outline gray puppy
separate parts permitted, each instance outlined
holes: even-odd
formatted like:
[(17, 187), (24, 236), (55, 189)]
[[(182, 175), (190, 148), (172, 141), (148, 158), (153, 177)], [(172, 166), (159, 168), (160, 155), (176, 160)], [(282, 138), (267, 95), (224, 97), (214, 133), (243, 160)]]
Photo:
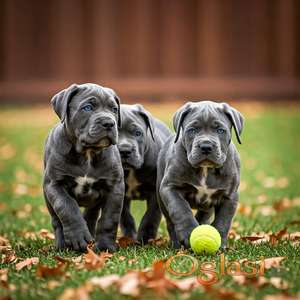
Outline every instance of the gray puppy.
[[(222, 240), (221, 248), (225, 248), (229, 229), (238, 204), (238, 190), (240, 179), (240, 159), (235, 146), (231, 141), (231, 128), (233, 127), (238, 141), (240, 144), (240, 137), (243, 127), (243, 117), (239, 112), (225, 103), (219, 103), (207, 101), (188, 102), (175, 113), (173, 120), (176, 135), (170, 138), (165, 144), (160, 153), (158, 161), (158, 185), (159, 203), (167, 222), (167, 226), (171, 241), (174, 247), (184, 246), (189, 247), (189, 237), (192, 230), (200, 224), (210, 224), (214, 216), (212, 225), (220, 232)], [(198, 210), (194, 216), (190, 208)]]
[[(171, 133), (167, 126), (155, 118), (141, 105), (121, 105), (121, 109), (122, 127), (119, 131), (119, 139), (118, 148), (120, 152), (125, 175), (125, 186), (126, 190), (121, 218), (121, 228), (124, 235), (138, 240), (144, 244), (150, 239), (155, 238), (161, 218), (161, 213), (157, 202), (156, 193), (157, 160), (158, 154), (162, 146)], [(134, 219), (130, 212), (130, 202), (135, 199), (145, 199), (147, 202), (147, 208), (139, 226), (138, 233), (136, 233), (136, 228)]]
[[(113, 90), (94, 84), (86, 84), (78, 85), (74, 84), (60, 92), (52, 98), (51, 103), (61, 122), (54, 127), (48, 136), (45, 147), (44, 166), (44, 181), (43, 186), (46, 203), (52, 218), (52, 225), (55, 233), (56, 245), (58, 249), (68, 248), (81, 251), (85, 251), (89, 242), (93, 239), (100, 209), (102, 209), (101, 216), (97, 224), (96, 239), (96, 246), (99, 250), (106, 249), (111, 251), (115, 250), (115, 241), (124, 195), (124, 177), (119, 153), (116, 145), (118, 140), (118, 132), (117, 127), (121, 125), (120, 108), (119, 99)], [(87, 208), (82, 216), (79, 206)]]

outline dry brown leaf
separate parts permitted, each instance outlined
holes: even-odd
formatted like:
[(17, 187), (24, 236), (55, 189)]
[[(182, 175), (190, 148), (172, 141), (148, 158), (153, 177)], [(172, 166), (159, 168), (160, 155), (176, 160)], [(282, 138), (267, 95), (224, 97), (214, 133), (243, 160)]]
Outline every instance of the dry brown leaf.
[(287, 289), (288, 287), (288, 283), (281, 278), (277, 277), (273, 277), (269, 279), (265, 277), (261, 276), (255, 277), (251, 277), (243, 275), (238, 275), (240, 276), (233, 276), (232, 278), (234, 282), (240, 285), (245, 285), (249, 286), (249, 285), (257, 287), (261, 287), (267, 285), (272, 285), (278, 289)]
[(198, 277), (192, 277), (188, 278), (184, 278), (179, 280), (174, 280), (175, 285), (179, 290), (183, 292), (187, 292), (195, 288), (201, 287), (200, 286), (199, 282), (197, 278)]
[[(7, 209), (7, 205), (4, 203), (0, 202), (0, 212), (3, 211), (5, 211)], [(0, 185), (0, 192), (4, 191), (2, 189), (1, 183)]]
[[(285, 257), (270, 257), (272, 258), (268, 258), (264, 259), (264, 263), (265, 269), (269, 269), (273, 267), (276, 268), (282, 267), (280, 265), (283, 260), (287, 258)], [(260, 263), (260, 261), (255, 262), (258, 263)]]
[(120, 278), (118, 282), (119, 292), (124, 295), (128, 295), (134, 297), (136, 297), (140, 295), (140, 289), (139, 287), (140, 283), (139, 276), (139, 272), (136, 272), (132, 271), (134, 272), (129, 272), (122, 277)]
[(55, 238), (54, 234), (50, 232), (46, 229), (41, 229), (39, 233), (40, 237), (50, 240), (55, 240)]
[(139, 243), (133, 239), (129, 237), (123, 236), (125, 237), (120, 237), (118, 240), (118, 244), (120, 248), (125, 248), (129, 246), (136, 245), (140, 244)]
[(31, 258), (27, 258), (24, 260), (20, 262), (15, 265), (17, 271), (19, 271), (24, 268), (27, 267), (27, 268), (31, 268), (31, 266), (37, 264), (39, 262), (39, 258), (37, 257), (33, 257)]
[(5, 287), (3, 288), (8, 288), (8, 270), (7, 268), (5, 269), (0, 269), (0, 286)]
[(1, 159), (6, 160), (8, 160), (12, 158), (16, 155), (16, 149), (10, 144), (4, 144), (4, 145), (0, 147), (0, 155)]
[(248, 206), (244, 204), (240, 203), (238, 207), (238, 212), (239, 214), (249, 216), (252, 212), (252, 207), (250, 206)]
[(133, 258), (135, 259), (130, 259), (128, 260), (128, 264), (131, 265), (137, 263), (137, 259)]
[(300, 197), (292, 199), (286, 197), (278, 201), (273, 204), (273, 208), (277, 211), (285, 210), (286, 209), (296, 206), (300, 206)]
[(213, 299), (218, 300), (229, 300), (227, 299), (234, 300), (246, 300), (247, 298), (247, 296), (243, 294), (230, 289), (220, 288), (215, 288), (211, 286), (204, 286), (206, 293), (207, 293), (213, 296)]
[(46, 288), (51, 290), (56, 288), (60, 286), (63, 282), (62, 281), (50, 280), (51, 281), (47, 281), (46, 286)]
[(113, 255), (107, 252), (101, 252), (100, 255), (98, 255), (92, 250), (88, 247), (87, 249), (88, 253), (86, 254), (84, 254), (85, 264), (84, 262), (84, 267), (89, 270), (99, 269), (100, 268), (104, 267), (105, 263), (108, 257), (109, 258), (113, 256)]
[(67, 269), (69, 265), (68, 261), (65, 260), (59, 257), (55, 257), (58, 262), (57, 266), (53, 267), (50, 267), (42, 264), (38, 265), (36, 272), (36, 276), (44, 278), (54, 276), (61, 276), (65, 275)]
[(300, 298), (300, 294), (299, 294), (295, 296), (291, 296), (283, 294), (278, 294), (276, 295), (268, 295), (263, 298), (263, 300), (299, 300)]
[(166, 238), (160, 237), (159, 238), (153, 239), (149, 239), (148, 241), (149, 245), (160, 246), (158, 247), (165, 246), (168, 244), (168, 240)]
[(10, 243), (9, 240), (2, 236), (0, 236), (0, 246), (5, 247), (10, 247)]
[(90, 283), (94, 286), (99, 287), (104, 290), (105, 290), (111, 286), (112, 285), (119, 281), (120, 277), (119, 275), (115, 274), (110, 274), (112, 275), (108, 275), (100, 277), (94, 277), (89, 280)]
[(263, 242), (260, 240), (264, 240), (265, 242), (264, 238), (265, 240), (265, 236), (244, 236), (239, 239), (243, 240), (248, 241), (255, 243), (257, 241)]
[(63, 293), (58, 297), (58, 300), (88, 300), (90, 299), (89, 294), (89, 289), (84, 286), (80, 286), (82, 287), (74, 288), (69, 288), (65, 289)]

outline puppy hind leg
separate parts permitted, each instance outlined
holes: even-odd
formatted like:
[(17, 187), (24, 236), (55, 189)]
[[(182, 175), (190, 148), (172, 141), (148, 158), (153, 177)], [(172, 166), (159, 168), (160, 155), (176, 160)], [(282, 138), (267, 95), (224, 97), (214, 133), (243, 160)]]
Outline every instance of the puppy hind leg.
[(131, 200), (127, 198), (124, 199), (123, 207), (120, 220), (121, 232), (122, 230), (123, 235), (129, 237), (135, 240), (137, 235), (135, 221), (130, 211), (130, 202)]
[(161, 219), (162, 214), (161, 213), (157, 200), (155, 195), (151, 195), (147, 201), (147, 209), (141, 221), (138, 232), (137, 239), (143, 244), (147, 244), (149, 239), (155, 239)]

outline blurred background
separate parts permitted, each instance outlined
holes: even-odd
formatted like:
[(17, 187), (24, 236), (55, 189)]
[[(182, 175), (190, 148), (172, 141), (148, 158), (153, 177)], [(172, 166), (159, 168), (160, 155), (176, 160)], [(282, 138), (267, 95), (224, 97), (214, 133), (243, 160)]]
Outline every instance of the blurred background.
[(47, 102), (54, 93), (72, 83), (94, 82), (114, 88), (127, 102), (136, 101), (168, 101), (172, 99), (202, 99), (207, 98), (250, 99), (295, 99), (300, 96), (300, 44), (300, 0), (209, 0), (50, 0), (46, 1), (34, 0), (0, 0), (0, 101), (12, 103), (17, 102)]

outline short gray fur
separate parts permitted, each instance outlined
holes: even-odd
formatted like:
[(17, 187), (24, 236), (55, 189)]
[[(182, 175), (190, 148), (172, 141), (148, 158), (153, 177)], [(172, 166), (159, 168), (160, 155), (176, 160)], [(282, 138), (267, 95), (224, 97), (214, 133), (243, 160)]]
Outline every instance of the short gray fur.
[[(120, 152), (125, 176), (125, 193), (124, 204), (121, 217), (121, 227), (123, 234), (139, 241), (143, 244), (147, 243), (149, 239), (155, 239), (161, 218), (161, 213), (157, 202), (156, 193), (157, 160), (159, 151), (171, 133), (168, 127), (160, 121), (152, 116), (142, 105), (137, 104), (135, 105), (121, 105), (121, 109), (122, 127), (119, 131), (119, 139), (118, 148)], [(147, 208), (137, 231), (134, 219), (130, 211), (130, 205), (131, 201), (136, 199), (147, 200)]]
[[(225, 103), (218, 103), (210, 101), (201, 101), (199, 102), (188, 102), (174, 114), (173, 122), (176, 134), (169, 138), (161, 150), (158, 160), (157, 188), (159, 204), (167, 222), (167, 226), (171, 241), (174, 247), (190, 247), (189, 238), (191, 231), (200, 224), (211, 224), (220, 232), (222, 240), (222, 249), (226, 247), (227, 237), (238, 202), (238, 189), (240, 181), (240, 158), (235, 146), (231, 140), (231, 128), (233, 127), (238, 141), (240, 142), (240, 137), (243, 127), (243, 116), (235, 109)], [(196, 215), (193, 214), (192, 209), (197, 209)]]
[[(43, 186), (46, 203), (51, 216), (56, 242), (56, 248), (61, 249), (69, 248), (80, 251), (85, 251), (89, 242), (95, 238), (97, 249), (114, 251), (116, 247), (115, 240), (123, 202), (124, 192), (124, 177), (119, 152), (116, 145), (118, 140), (118, 128), (121, 124), (119, 99), (113, 90), (94, 84), (74, 84), (53, 97), (51, 102), (54, 110), (62, 121), (52, 129), (46, 141), (44, 160), (44, 179)], [(85, 207), (85, 213), (81, 213), (79, 206)], [(101, 218), (97, 217), (101, 208)]]

